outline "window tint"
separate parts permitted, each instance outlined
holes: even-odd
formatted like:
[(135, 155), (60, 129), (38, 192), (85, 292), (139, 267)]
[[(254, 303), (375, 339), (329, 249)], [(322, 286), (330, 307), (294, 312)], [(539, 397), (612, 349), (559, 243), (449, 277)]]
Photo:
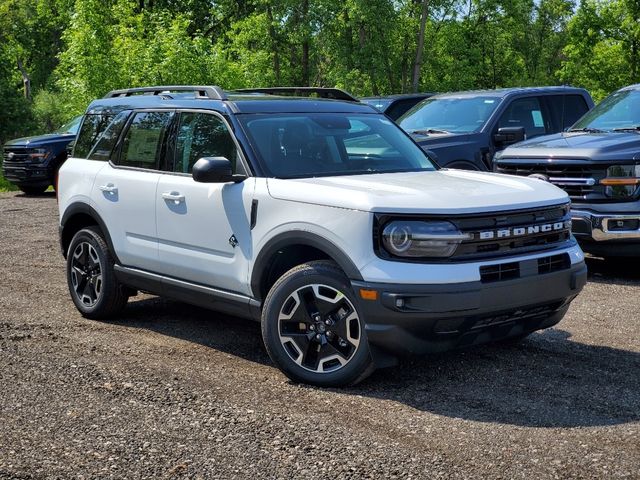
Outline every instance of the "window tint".
[(562, 126), (563, 130), (571, 126), (590, 109), (582, 96), (578, 95), (566, 95), (564, 98), (564, 114)]
[(119, 165), (154, 169), (160, 169), (160, 163), (163, 156), (166, 132), (173, 114), (172, 112), (140, 112), (135, 115), (125, 136), (121, 154), (119, 161)]
[(114, 148), (121, 131), (131, 111), (125, 111), (118, 114), (100, 136), (87, 157), (92, 160), (97, 160), (108, 161)]
[(633, 128), (640, 126), (640, 90), (632, 89), (634, 90), (623, 90), (615, 92), (605, 99), (573, 125), (572, 129), (593, 128), (605, 130)]
[(223, 120), (212, 114), (185, 112), (180, 114), (180, 123), (176, 143), (176, 152), (174, 166), (174, 172), (190, 173), (195, 162), (204, 157), (224, 157), (231, 161), (234, 173), (236, 168), (238, 153), (232, 137)]
[(81, 127), (74, 147), (73, 156), (77, 158), (87, 158), (92, 148), (96, 141), (107, 127), (113, 118), (113, 115), (97, 114), (95, 115), (85, 115), (84, 120)]
[(537, 97), (517, 99), (513, 101), (502, 114), (498, 123), (498, 128), (509, 127), (524, 127), (527, 138), (531, 138), (537, 136), (546, 134), (548, 122), (540, 106), (540, 103)]

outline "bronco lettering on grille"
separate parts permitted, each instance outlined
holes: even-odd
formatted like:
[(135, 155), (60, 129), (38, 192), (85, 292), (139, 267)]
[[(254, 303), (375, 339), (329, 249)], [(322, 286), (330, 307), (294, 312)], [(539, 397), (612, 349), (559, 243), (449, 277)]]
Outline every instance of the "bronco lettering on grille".
[(479, 239), (484, 240), (517, 237), (542, 233), (546, 233), (570, 229), (571, 225), (570, 221), (563, 221), (554, 223), (534, 225), (523, 227), (515, 227), (486, 231), (482, 231), (477, 233)]

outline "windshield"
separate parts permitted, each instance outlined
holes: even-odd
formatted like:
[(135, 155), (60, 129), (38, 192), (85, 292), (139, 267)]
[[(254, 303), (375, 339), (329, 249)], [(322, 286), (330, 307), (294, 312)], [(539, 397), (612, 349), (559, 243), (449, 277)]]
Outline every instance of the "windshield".
[(599, 130), (636, 129), (640, 127), (640, 90), (625, 90), (616, 92), (605, 99), (593, 109), (585, 114), (582, 118), (578, 120), (570, 130), (575, 130), (594, 129)]
[(470, 133), (479, 131), (500, 102), (500, 98), (484, 96), (477, 97), (437, 98), (428, 99), (418, 104), (402, 116), (398, 121), (399, 125), (406, 131), (410, 133)]
[(281, 178), (302, 178), (306, 177), (435, 170), (434, 166), (423, 151), (392, 122), (383, 115), (368, 114), (299, 113), (274, 115), (254, 114), (238, 116), (254, 148), (258, 152), (269, 175)]
[(76, 134), (78, 130), (80, 123), (82, 119), (82, 116), (78, 116), (55, 131), (54, 133), (61, 134)]

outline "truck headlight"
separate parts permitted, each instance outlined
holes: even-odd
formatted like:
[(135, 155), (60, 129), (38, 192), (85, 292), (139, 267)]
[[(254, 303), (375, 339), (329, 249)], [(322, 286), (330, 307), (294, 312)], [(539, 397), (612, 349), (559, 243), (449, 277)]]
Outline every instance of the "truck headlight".
[(28, 154), (31, 159), (34, 159), (43, 160), (47, 158), (50, 152), (47, 149), (43, 148), (36, 148), (38, 149), (34, 149)]
[(615, 165), (607, 168), (607, 177), (598, 182), (606, 187), (605, 192), (606, 196), (613, 198), (618, 198), (623, 199), (632, 197), (640, 184), (640, 165)]
[(453, 223), (445, 221), (405, 221), (398, 220), (389, 222), (384, 228), (382, 234), (382, 242), (387, 252), (395, 256), (404, 257), (450, 257), (462, 241), (471, 238), (470, 234), (462, 234)]

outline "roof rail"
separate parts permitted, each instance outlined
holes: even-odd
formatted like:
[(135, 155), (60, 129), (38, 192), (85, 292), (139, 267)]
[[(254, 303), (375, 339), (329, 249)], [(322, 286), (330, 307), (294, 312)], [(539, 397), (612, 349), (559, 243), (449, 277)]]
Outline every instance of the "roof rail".
[(196, 93), (196, 98), (201, 98), (223, 100), (227, 99), (226, 93), (219, 86), (198, 86), (176, 85), (164, 86), (142, 87), (118, 90), (114, 90), (108, 93), (104, 98), (126, 97), (138, 94), (145, 94), (160, 95), (166, 92), (192, 92)]
[(357, 99), (348, 93), (338, 88), (318, 87), (269, 87), (267, 88), (251, 88), (235, 89), (234, 92), (243, 93), (260, 93), (272, 95), (288, 95), (305, 97), (309, 97), (315, 94), (321, 98), (358, 102)]

